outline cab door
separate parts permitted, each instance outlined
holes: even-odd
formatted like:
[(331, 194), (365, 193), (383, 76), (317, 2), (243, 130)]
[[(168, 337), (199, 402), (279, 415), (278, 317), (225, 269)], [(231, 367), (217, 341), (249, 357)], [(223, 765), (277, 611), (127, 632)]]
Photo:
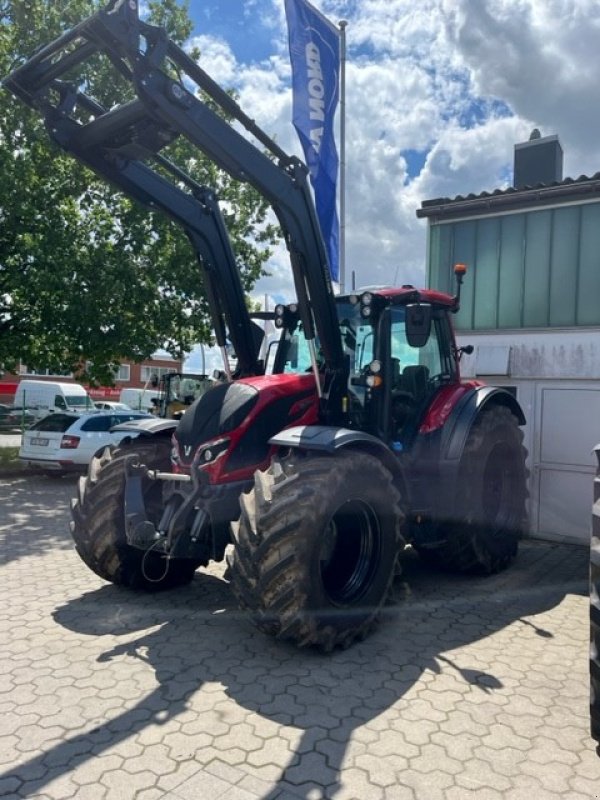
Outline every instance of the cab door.
[(433, 397), (440, 387), (457, 378), (455, 362), (452, 351), (452, 341), (448, 319), (445, 310), (433, 310), (430, 336), (422, 347), (410, 346), (406, 334), (406, 310), (403, 305), (390, 308), (389, 323), (389, 361), (387, 385), (388, 399), (387, 406), (389, 439), (396, 444), (395, 449), (400, 449), (416, 434), (420, 422), (430, 405)]

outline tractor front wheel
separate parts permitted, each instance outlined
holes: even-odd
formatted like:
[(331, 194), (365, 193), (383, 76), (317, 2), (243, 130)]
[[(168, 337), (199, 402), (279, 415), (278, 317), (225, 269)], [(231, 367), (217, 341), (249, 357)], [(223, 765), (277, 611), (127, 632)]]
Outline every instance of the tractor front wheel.
[(390, 589), (401, 544), (401, 529), (404, 518), (399, 490), (394, 484), (390, 473), (376, 457), (362, 452), (344, 451), (333, 456), (294, 453), (285, 460), (275, 459), (267, 471), (256, 473), (254, 489), (241, 497), (241, 521), (232, 525), (235, 547), (229, 561), (233, 589), (242, 607), (250, 612), (258, 629), (301, 646), (313, 645), (327, 651), (337, 646), (345, 647), (358, 638), (364, 638), (374, 626)]
[[(189, 583), (199, 563), (181, 559), (166, 559), (164, 553), (132, 547), (128, 542), (125, 529), (124, 496), (127, 458), (134, 456), (137, 463), (145, 464), (151, 470), (170, 471), (170, 442), (166, 438), (135, 439), (113, 451), (107, 447), (102, 454), (92, 459), (86, 476), (80, 479), (77, 495), (71, 503), (72, 519), (70, 529), (77, 552), (87, 566), (100, 577), (115, 584), (152, 591), (172, 588)], [(163, 505), (161, 482), (144, 479), (143, 491), (147, 515), (156, 525), (160, 519)]]

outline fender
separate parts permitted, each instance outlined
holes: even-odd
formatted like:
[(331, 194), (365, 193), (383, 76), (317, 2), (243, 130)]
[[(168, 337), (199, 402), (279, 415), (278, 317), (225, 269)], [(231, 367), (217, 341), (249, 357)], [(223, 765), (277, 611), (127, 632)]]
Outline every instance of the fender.
[(164, 436), (172, 434), (179, 424), (178, 420), (157, 418), (145, 418), (138, 420), (132, 420), (118, 424), (111, 429), (114, 431), (126, 431), (134, 435), (136, 434), (146, 436), (164, 435)]
[(370, 434), (361, 431), (332, 426), (307, 425), (287, 428), (270, 439), (269, 443), (277, 447), (292, 448), (333, 454), (343, 448), (352, 447), (368, 451), (379, 457), (395, 478), (404, 478), (398, 459), (382, 440)]
[[(516, 416), (520, 425), (524, 425), (526, 421), (520, 406), (512, 394), (503, 388), (486, 386), (477, 386), (463, 396), (452, 411), (440, 433), (439, 450), (435, 448), (438, 454), (429, 473), (427, 469), (420, 470), (422, 475), (416, 486), (416, 495), (425, 507), (429, 506), (428, 513), (438, 519), (444, 519), (453, 513), (459, 477), (459, 466), (472, 426), (484, 411), (494, 406), (505, 406)], [(438, 485), (431, 505), (430, 485), (432, 472), (437, 473)], [(418, 466), (418, 460), (423, 454), (416, 455), (418, 451), (413, 451), (417, 458), (417, 462), (413, 467)]]
[(440, 462), (456, 462), (460, 460), (470, 431), (476, 420), (483, 411), (494, 405), (506, 406), (515, 416), (521, 426), (526, 424), (526, 419), (518, 402), (512, 394), (502, 387), (478, 386), (468, 393), (459, 401), (449, 417), (443, 429), (440, 450)]

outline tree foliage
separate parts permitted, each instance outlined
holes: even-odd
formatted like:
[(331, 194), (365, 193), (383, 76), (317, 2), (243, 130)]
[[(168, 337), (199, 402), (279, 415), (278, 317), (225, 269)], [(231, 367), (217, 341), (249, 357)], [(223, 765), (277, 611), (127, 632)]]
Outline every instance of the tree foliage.
[[(162, 346), (178, 358), (196, 342), (210, 342), (210, 326), (199, 264), (183, 231), (165, 217), (144, 208), (114, 190), (51, 142), (40, 118), (3, 89), (0, 93), (0, 364), (10, 371), (21, 361), (31, 367), (73, 371), (98, 382), (110, 383), (115, 365), (122, 359), (142, 360)], [(213, 187), (227, 206), (227, 224), (245, 289), (249, 291), (263, 271), (274, 236), (273, 227), (267, 223), (267, 203), (249, 186), (233, 181), (183, 139), (170, 144), (167, 155), (182, 164), (199, 183)], [(98, 0), (0, 0), (0, 77), (4, 77), (27, 56), (99, 8)], [(150, 21), (166, 27), (171, 37), (182, 44), (189, 36), (192, 28), (186, 7), (173, 0), (149, 1)], [(114, 95), (114, 77), (94, 62), (88, 77), (99, 95)]]

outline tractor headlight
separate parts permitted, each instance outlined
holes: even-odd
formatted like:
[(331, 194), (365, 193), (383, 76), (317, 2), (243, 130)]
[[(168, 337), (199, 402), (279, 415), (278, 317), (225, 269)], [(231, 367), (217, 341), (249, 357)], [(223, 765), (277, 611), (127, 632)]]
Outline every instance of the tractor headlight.
[(280, 329), (284, 327), (284, 320), (286, 313), (286, 307), (282, 304), (277, 304), (275, 307), (275, 318), (274, 322), (276, 328)]
[(225, 454), (229, 447), (231, 441), (227, 438), (223, 439), (215, 440), (200, 447), (194, 460), (195, 465), (199, 468), (213, 464), (217, 459)]

